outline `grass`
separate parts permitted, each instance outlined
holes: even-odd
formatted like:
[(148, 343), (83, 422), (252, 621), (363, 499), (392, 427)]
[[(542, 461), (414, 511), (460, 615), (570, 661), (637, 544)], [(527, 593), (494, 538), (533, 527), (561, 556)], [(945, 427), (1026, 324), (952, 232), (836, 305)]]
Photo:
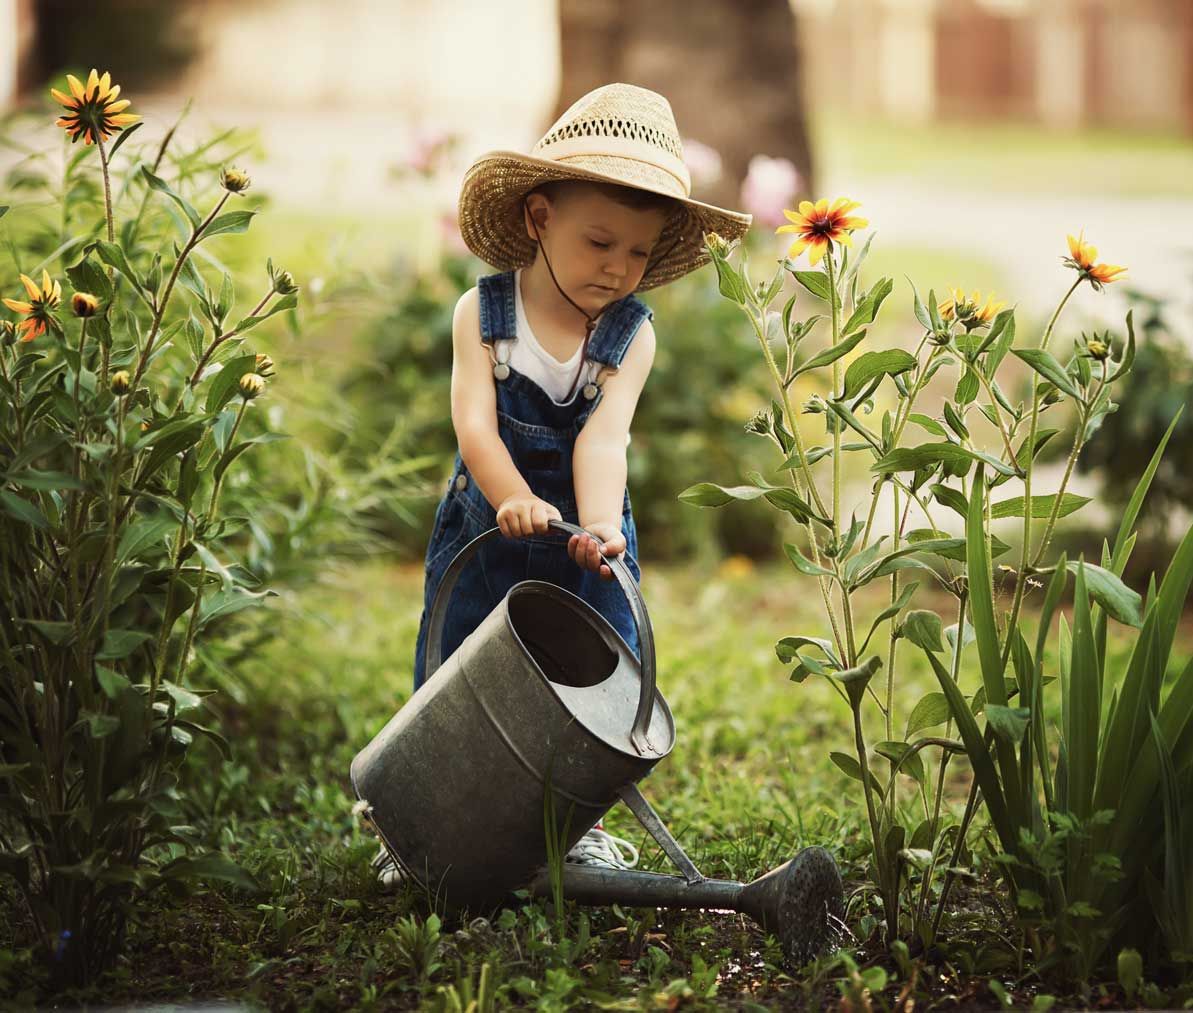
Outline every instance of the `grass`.
[(1098, 129), (1060, 130), (1027, 123), (939, 121), (923, 125), (851, 118), (822, 109), (812, 115), (812, 136), (822, 179), (882, 176), (890, 180), (904, 178), (921, 185), (1036, 194), (1171, 197), (1193, 197), (1193, 148), (1182, 134)]
[[(796, 974), (782, 966), (776, 942), (742, 917), (725, 914), (571, 908), (562, 940), (542, 904), (515, 906), (485, 920), (433, 919), (417, 895), (381, 892), (367, 868), (376, 844), (353, 824), (347, 771), (352, 757), (407, 698), (421, 596), (421, 567), (396, 567), (381, 560), (333, 570), (317, 585), (282, 600), (269, 643), (248, 652), (213, 703), (234, 755), (225, 767), (194, 753), (186, 784), (191, 821), (211, 844), (225, 848), (262, 883), (259, 896), (217, 886), (181, 904), (159, 896), (140, 911), (121, 965), (93, 990), (67, 999), (113, 1002), (227, 998), (256, 1002), (270, 1009), (443, 1008), (477, 987), (483, 967), (500, 1001), (563, 1010), (588, 1002), (618, 1009), (665, 1008), (674, 1001), (699, 1006), (817, 1008), (852, 987), (850, 967), (871, 963), (887, 977), (892, 998), (908, 976), (865, 937), (873, 921), (866, 896), (852, 897), (848, 920), (857, 938), (845, 955)], [(823, 681), (790, 684), (772, 649), (778, 636), (820, 632), (809, 610), (806, 582), (781, 569), (731, 561), (717, 571), (647, 565), (644, 586), (658, 640), (659, 684), (676, 717), (677, 746), (642, 787), (704, 874), (750, 880), (810, 844), (823, 844), (838, 856), (851, 889), (863, 880), (864, 816), (856, 785), (828, 761), (828, 751), (850, 749), (845, 705)], [(946, 921), (949, 956), (928, 954), (918, 965), (920, 1005), (953, 996), (993, 1004), (985, 982), (992, 974), (1014, 983), (1014, 938), (999, 927), (1008, 917), (988, 878), (978, 837), (978, 879), (956, 894), (957, 907)], [(56, 994), (23, 950), (7, 950), (12, 923), (0, 936), (0, 989), (28, 1003)], [(668, 872), (666, 860), (624, 809), (609, 816), (607, 827), (643, 846), (643, 867)], [(904, 716), (929, 684), (927, 673), (908, 650), (897, 690)], [(961, 762), (951, 766), (953, 800), (963, 802), (969, 771)], [(920, 602), (948, 612), (945, 599)], [(1026, 997), (1034, 986), (1021, 982), (1015, 994)]]

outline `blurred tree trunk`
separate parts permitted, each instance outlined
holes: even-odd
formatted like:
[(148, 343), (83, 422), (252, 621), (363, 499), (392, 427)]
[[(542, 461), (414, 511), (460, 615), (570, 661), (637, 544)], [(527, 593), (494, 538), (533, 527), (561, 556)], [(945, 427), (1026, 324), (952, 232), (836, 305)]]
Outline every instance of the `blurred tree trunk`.
[(682, 134), (717, 149), (723, 161), (723, 177), (717, 184), (700, 188), (695, 197), (724, 206), (735, 207), (750, 158), (755, 154), (789, 158), (801, 174), (805, 192), (812, 192), (812, 161), (805, 117), (796, 21), (788, 0), (652, 0), (647, 4), (624, 0), (559, 0), (562, 73), (559, 100), (552, 120), (583, 94), (600, 85), (620, 81), (658, 90), (670, 101)]

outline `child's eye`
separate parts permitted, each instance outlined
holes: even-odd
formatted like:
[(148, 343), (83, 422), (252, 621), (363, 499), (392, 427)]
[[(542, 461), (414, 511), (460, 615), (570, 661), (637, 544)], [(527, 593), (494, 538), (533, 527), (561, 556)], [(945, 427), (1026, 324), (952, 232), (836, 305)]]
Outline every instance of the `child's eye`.
[(590, 240), (592, 245), (600, 249), (608, 249), (610, 245), (609, 243), (602, 243), (594, 240)]

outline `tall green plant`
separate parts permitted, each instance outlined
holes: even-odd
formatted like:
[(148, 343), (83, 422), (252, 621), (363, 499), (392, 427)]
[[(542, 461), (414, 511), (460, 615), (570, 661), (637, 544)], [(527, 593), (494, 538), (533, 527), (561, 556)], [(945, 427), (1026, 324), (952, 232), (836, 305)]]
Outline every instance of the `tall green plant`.
[[(217, 264), (207, 245), (216, 237), (245, 233), (256, 211), (224, 209), (250, 186), (248, 175), (231, 167), (220, 173), (218, 196), (189, 198), (183, 192), (210, 190), (215, 181), (190, 176), (206, 149), (168, 159), (171, 129), (148, 160), (121, 147), (136, 128), (107, 76), (93, 73), (85, 84), (69, 77), (70, 94), (54, 93), (69, 112), (59, 123), (86, 146), (66, 157), (49, 215), (41, 195), (0, 224), (27, 299), (4, 299), (20, 320), (5, 323), (0, 351), (0, 659), (0, 871), (16, 882), (43, 952), (63, 981), (85, 982), (110, 965), (119, 951), (129, 908), (145, 890), (218, 877), (251, 888), (253, 879), (217, 853), (193, 853), (198, 837), (181, 816), (177, 773), (190, 745), (202, 735), (227, 748), (218, 734), (201, 723), (204, 692), (187, 687), (187, 672), (198, 644), (217, 639), (224, 617), (261, 604), (270, 593), (230, 553), (246, 518), (221, 510), (221, 492), (243, 453), (280, 438), (258, 424), (255, 409), (273, 371), (268, 356), (245, 349), (246, 333), (270, 316), (296, 306), (296, 287), (288, 273), (272, 268), (245, 316), (234, 316), (234, 282), (227, 272), (213, 289), (198, 262)], [(60, 263), (71, 286), (73, 319), (61, 319)], [(97, 152), (102, 191), (86, 158)], [(201, 198), (210, 206), (202, 213), (190, 201)]]
[[(815, 271), (786, 258), (770, 280), (755, 284), (720, 237), (705, 236), (723, 295), (739, 307), (751, 325), (775, 390), (775, 398), (747, 427), (772, 441), (781, 455), (775, 481), (755, 472), (746, 486), (694, 485), (679, 498), (706, 508), (761, 498), (790, 516), (805, 536), (783, 547), (798, 573), (816, 580), (828, 629), (781, 639), (775, 648), (797, 684), (812, 674), (827, 677), (851, 710), (853, 752), (830, 754), (841, 770), (860, 782), (871, 846), (871, 889), (879, 895), (888, 941), (910, 930), (930, 942), (938, 929), (943, 895), (932, 918), (928, 909), (938, 868), (957, 866), (964, 847), (963, 828), (943, 826), (945, 771), (951, 755), (969, 751), (972, 761), (1011, 766), (1015, 748), (1000, 737), (984, 757), (949, 736), (955, 719), (948, 692), (958, 692), (964, 648), (975, 639), (984, 683), (966, 707), (966, 723), (982, 710), (990, 724), (1012, 730), (1025, 720), (1011, 700), (1022, 689), (1004, 678), (1009, 649), (999, 642), (992, 610), (994, 571), (990, 562), (1011, 548), (984, 526), (982, 559), (968, 553), (968, 539), (948, 536), (942, 512), (985, 523), (1004, 518), (1023, 518), (1025, 547), (1016, 578), (1011, 627), (1059, 519), (1089, 502), (1066, 491), (1075, 459), (1113, 405), (1109, 391), (1130, 369), (1135, 347), (1129, 316), (1127, 345), (1117, 361), (1104, 339), (1078, 343), (1066, 364), (1046, 350), (1062, 309), (1083, 280), (1100, 290), (1123, 270), (1096, 262), (1096, 249), (1070, 236), (1067, 262), (1078, 274), (1056, 309), (1037, 348), (1016, 347), (1016, 315), (993, 298), (956, 291), (941, 303), (931, 291), (925, 306), (913, 286), (912, 311), (920, 329), (913, 353), (900, 348), (865, 349), (866, 338), (894, 284), (885, 277), (863, 288), (860, 271), (873, 236), (851, 256), (852, 233), (868, 223), (851, 215), (857, 203), (844, 199), (803, 203), (780, 231), (798, 233), (788, 257), (808, 252)], [(1080, 423), (1058, 492), (1032, 495), (1034, 464), (1041, 447), (1059, 430), (1040, 426), (1044, 412), (1070, 401)], [(896, 723), (896, 691), (903, 638), (926, 651), (949, 690), (923, 697)], [(930, 610), (910, 608), (920, 582), (903, 583), (911, 570), (926, 574), (957, 600), (953, 624)], [(866, 459), (873, 481), (867, 504), (844, 504), (843, 468), (847, 454)], [(1120, 603), (1131, 596), (1113, 571), (1099, 570), (1090, 592), (1119, 619), (1136, 617)], [(857, 592), (883, 577), (889, 581), (889, 603), (866, 626), (860, 620)], [(805, 399), (801, 413), (822, 419), (826, 440), (810, 446), (793, 401), (793, 388), (816, 384), (824, 392)], [(1036, 374), (1027, 401), (1012, 401), (999, 373), (1021, 362)], [(928, 414), (921, 405), (931, 381), (945, 368), (955, 369), (955, 385), (937, 413)], [(901, 777), (913, 786), (919, 815), (911, 824), (896, 801)], [(1014, 779), (991, 805), (1022, 805), (1026, 788)], [(1023, 495), (994, 500), (991, 492), (1011, 479), (1023, 480)], [(873, 709), (884, 734), (878, 742), (867, 741), (865, 716)], [(1028, 553), (1035, 519), (1046, 520), (1037, 555)], [(884, 534), (877, 515), (886, 490), (893, 508)], [(794, 283), (780, 313), (769, 309), (785, 288), (784, 271)], [(817, 312), (799, 317), (801, 291), (815, 298)], [(887, 622), (885, 651), (870, 645)], [(814, 334), (827, 331), (824, 346), (810, 351)], [(940, 755), (934, 778), (923, 760)], [(922, 733), (944, 722), (944, 736)]]

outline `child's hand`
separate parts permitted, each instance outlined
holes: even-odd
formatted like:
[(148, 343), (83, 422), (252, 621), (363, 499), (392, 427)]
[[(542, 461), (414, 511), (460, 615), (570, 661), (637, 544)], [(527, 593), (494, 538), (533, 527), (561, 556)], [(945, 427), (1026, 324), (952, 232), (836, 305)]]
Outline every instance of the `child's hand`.
[(509, 497), (500, 504), (496, 513), (497, 524), (503, 534), (508, 538), (525, 537), (534, 534), (542, 534), (549, 531), (548, 523), (550, 519), (563, 520), (560, 511), (549, 503), (535, 496), (518, 494)]
[(612, 569), (601, 560), (600, 550), (608, 556), (619, 556), (626, 550), (626, 540), (619, 527), (605, 523), (597, 523), (587, 526), (586, 530), (589, 534), (571, 536), (568, 543), (568, 555), (582, 568), (592, 571), (598, 571), (603, 579), (613, 580)]

